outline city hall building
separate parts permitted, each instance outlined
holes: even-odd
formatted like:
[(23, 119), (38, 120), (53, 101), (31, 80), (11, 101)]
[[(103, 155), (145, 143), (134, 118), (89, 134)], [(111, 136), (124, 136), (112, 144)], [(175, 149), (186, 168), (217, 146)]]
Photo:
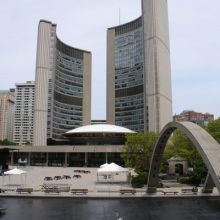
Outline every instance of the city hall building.
[(115, 162), (119, 164), (123, 164), (121, 156), (125, 142), (125, 135), (129, 133), (149, 131), (159, 132), (168, 122), (172, 121), (172, 106), (169, 39), (168, 20), (168, 11), (167, 0), (142, 0), (142, 13), (140, 17), (128, 23), (108, 28), (107, 34), (107, 124), (91, 124), (91, 52), (69, 46), (60, 40), (56, 33), (56, 25), (49, 21), (43, 20), (39, 21), (37, 48), (35, 84), (34, 118), (33, 127), (33, 146), (15, 146), (10, 148), (11, 154), (10, 164), (17, 164), (19, 159), (28, 165), (43, 166), (98, 166), (107, 162)]
[(62, 144), (66, 142), (63, 134), (71, 129), (90, 124), (91, 118), (91, 52), (72, 47), (66, 44), (59, 39), (56, 33), (56, 26), (57, 25), (45, 20), (39, 21), (38, 34), (36, 63), (35, 86), (34, 120), (33, 139), (33, 146), (45, 146), (49, 143), (53, 144), (57, 143)]
[(103, 164), (107, 162), (108, 163), (114, 162), (121, 165), (124, 165), (121, 155), (125, 142), (125, 138), (126, 134), (134, 134), (135, 132), (123, 127), (113, 125), (105, 124), (95, 124), (93, 125), (83, 126), (69, 131), (64, 134), (69, 145), (57, 146), (58, 145), (50, 146), (1, 146), (0, 149), (8, 148), (10, 152), (10, 157), (7, 164), (14, 165), (44, 166), (52, 166), (75, 167), (98, 167)]
[(138, 132), (143, 131), (152, 131), (159, 132), (168, 122), (172, 121), (172, 105), (171, 82), (170, 57), (168, 18), (168, 9), (167, 0), (142, 0), (142, 15), (138, 18), (128, 23), (107, 29), (107, 123), (119, 125)]

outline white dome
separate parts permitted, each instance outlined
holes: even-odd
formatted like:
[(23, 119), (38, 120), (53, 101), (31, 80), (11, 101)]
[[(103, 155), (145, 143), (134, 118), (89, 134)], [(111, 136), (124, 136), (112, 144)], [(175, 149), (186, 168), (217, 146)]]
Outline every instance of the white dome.
[(95, 125), (91, 125), (83, 126), (75, 129), (69, 130), (71, 131), (66, 132), (66, 134), (85, 133), (137, 133), (129, 129), (122, 127), (114, 125), (106, 124), (93, 124)]

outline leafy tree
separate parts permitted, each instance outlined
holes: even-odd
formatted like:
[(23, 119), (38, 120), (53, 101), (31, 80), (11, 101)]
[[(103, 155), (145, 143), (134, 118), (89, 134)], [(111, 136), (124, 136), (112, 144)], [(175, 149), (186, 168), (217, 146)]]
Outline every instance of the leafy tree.
[(131, 167), (135, 169), (137, 173), (141, 173), (144, 172), (148, 173), (152, 154), (152, 152), (158, 136), (155, 132), (148, 132), (144, 133), (128, 134), (126, 136), (126, 142), (123, 151), (122, 157), (124, 161), (126, 166)]
[(208, 131), (210, 135), (212, 135), (215, 140), (220, 144), (220, 119), (219, 119), (212, 121), (208, 123), (207, 130)]
[(199, 158), (193, 162), (193, 171), (190, 171), (188, 175), (189, 177), (189, 183), (194, 184), (200, 184), (202, 181), (203, 179), (204, 181), (207, 175), (208, 171), (202, 159), (200, 158)]
[(7, 146), (12, 145), (16, 145), (16, 143), (12, 142), (7, 139), (3, 139), (5, 140), (1, 141), (1, 145), (6, 145)]
[(166, 148), (165, 149), (164, 156), (164, 160), (168, 160), (170, 157), (175, 156), (179, 156), (184, 158), (188, 160), (188, 161), (192, 166), (194, 159), (195, 161), (198, 157), (199, 159), (199, 155), (196, 148), (195, 147), (188, 137), (178, 129), (174, 132), (174, 133)]
[(173, 156), (180, 156), (188, 160), (188, 161), (193, 168), (193, 170), (188, 173), (187, 183), (193, 184), (197, 184), (201, 183), (201, 180), (205, 178), (207, 174), (207, 169), (201, 157), (197, 151), (197, 150), (193, 144), (187, 136), (179, 130), (177, 129), (174, 133), (165, 150), (165, 154), (164, 159), (168, 159)]

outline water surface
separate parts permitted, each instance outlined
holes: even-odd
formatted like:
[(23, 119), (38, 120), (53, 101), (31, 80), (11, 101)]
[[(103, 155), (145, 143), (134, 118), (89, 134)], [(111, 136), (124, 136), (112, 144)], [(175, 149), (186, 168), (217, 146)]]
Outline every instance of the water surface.
[(199, 220), (220, 220), (220, 198), (214, 198), (178, 199), (166, 198), (128, 199), (98, 199), (56, 198), (0, 198), (0, 207), (8, 208), (6, 214), (0, 216), (0, 220), (76, 220), (117, 220), (120, 216), (124, 220)]

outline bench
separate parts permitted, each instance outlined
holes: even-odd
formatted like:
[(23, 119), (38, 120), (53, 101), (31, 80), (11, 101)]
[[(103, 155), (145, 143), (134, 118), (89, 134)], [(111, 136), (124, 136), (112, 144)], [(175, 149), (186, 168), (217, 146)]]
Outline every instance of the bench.
[(131, 194), (135, 194), (136, 193), (136, 189), (121, 189), (118, 191), (122, 194), (131, 193)]
[(59, 188), (47, 188), (43, 190), (45, 193), (55, 193), (59, 194), (61, 191)]
[(166, 191), (162, 190), (161, 192), (165, 195), (168, 194), (172, 194), (176, 195), (180, 192), (176, 191)]
[(23, 193), (27, 193), (31, 194), (33, 192), (33, 188), (18, 188), (17, 187), (16, 192), (20, 194)]
[(184, 194), (190, 193), (191, 194), (197, 194), (198, 190), (197, 188), (183, 188), (182, 190), (181, 188), (181, 193)]
[(73, 194), (87, 194), (88, 193), (88, 189), (72, 189), (71, 192)]

